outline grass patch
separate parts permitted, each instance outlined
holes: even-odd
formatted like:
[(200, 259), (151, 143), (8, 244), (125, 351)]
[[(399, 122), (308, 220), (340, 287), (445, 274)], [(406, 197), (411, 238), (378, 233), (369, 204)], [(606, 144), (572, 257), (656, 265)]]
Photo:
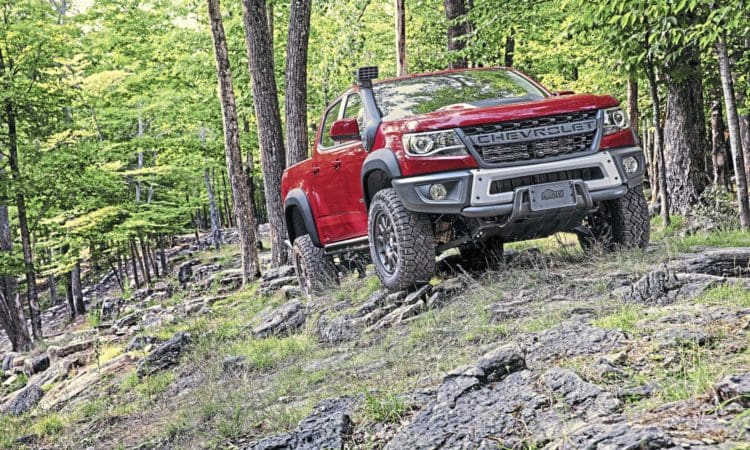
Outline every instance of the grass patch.
[(310, 351), (315, 347), (314, 341), (310, 336), (304, 335), (295, 335), (287, 337), (271, 337), (263, 339), (253, 339), (242, 342), (238, 342), (230, 347), (230, 354), (237, 356), (242, 356), (246, 358), (249, 367), (255, 369), (266, 369), (274, 367), (282, 362), (301, 355)]
[(750, 307), (750, 291), (739, 284), (732, 284), (724, 283), (707, 290), (700, 296), (696, 299), (696, 303), (721, 306), (729, 306)]
[(720, 376), (720, 370), (711, 366), (709, 363), (708, 355), (698, 348), (680, 350), (680, 360), (677, 369), (666, 375), (661, 383), (662, 389), (661, 398), (666, 401), (674, 401), (685, 400), (708, 391)]
[(33, 427), (34, 432), (37, 434), (48, 437), (57, 435), (65, 428), (65, 423), (63, 417), (56, 413), (52, 413), (37, 420)]
[(104, 364), (112, 360), (123, 353), (123, 346), (113, 346), (109, 345), (102, 348), (97, 352), (98, 364)]
[(109, 401), (105, 398), (98, 398), (87, 401), (80, 406), (77, 411), (77, 415), (84, 418), (92, 418), (97, 417), (103, 414), (109, 407)]
[(643, 308), (635, 305), (626, 305), (613, 313), (595, 320), (593, 324), (595, 327), (607, 329), (616, 329), (624, 331), (633, 331), (637, 322), (643, 315)]
[(519, 329), (521, 332), (530, 333), (540, 332), (551, 328), (559, 324), (563, 321), (562, 315), (558, 312), (550, 312), (550, 313), (535, 317), (525, 321), (521, 324)]
[(164, 431), (166, 437), (169, 441), (173, 441), (178, 438), (189, 433), (192, 428), (188, 422), (188, 420), (182, 415), (178, 415), (178, 416), (169, 421), (165, 426)]
[(388, 423), (396, 423), (400, 422), (406, 412), (407, 406), (405, 402), (395, 393), (391, 392), (387, 392), (380, 395), (374, 395), (369, 393), (365, 393), (365, 399), (364, 408), (365, 412), (369, 418), (377, 422)]
[(382, 287), (377, 276), (371, 275), (364, 279), (360, 279), (355, 276), (351, 276), (344, 279), (339, 287), (334, 293), (334, 298), (339, 301), (351, 300), (355, 304), (359, 304), (365, 301), (374, 293)]
[(226, 415), (222, 416), (217, 425), (216, 424), (216, 429), (220, 436), (225, 439), (229, 439), (233, 440), (243, 436), (245, 430), (247, 417), (241, 406), (234, 406)]
[(175, 379), (175, 375), (170, 372), (162, 372), (145, 377), (137, 384), (133, 387), (136, 393), (143, 398), (149, 398), (149, 399), (166, 391), (169, 386)]

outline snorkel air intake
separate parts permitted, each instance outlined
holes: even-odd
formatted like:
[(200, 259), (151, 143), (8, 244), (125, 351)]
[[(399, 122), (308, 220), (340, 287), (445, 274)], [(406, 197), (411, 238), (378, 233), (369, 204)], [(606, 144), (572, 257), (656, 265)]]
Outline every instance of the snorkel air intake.
[(359, 87), (361, 97), (363, 101), (365, 120), (364, 124), (363, 143), (365, 150), (369, 152), (372, 148), (377, 130), (381, 120), (381, 115), (374, 97), (372, 80), (378, 78), (378, 67), (363, 67), (356, 70), (355, 74), (356, 78), (356, 82)]

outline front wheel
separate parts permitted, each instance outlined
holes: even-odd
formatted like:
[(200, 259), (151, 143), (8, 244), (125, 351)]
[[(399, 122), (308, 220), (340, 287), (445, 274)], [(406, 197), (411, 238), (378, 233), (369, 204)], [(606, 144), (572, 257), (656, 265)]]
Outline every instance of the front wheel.
[(600, 203), (598, 211), (587, 218), (578, 234), (579, 241), (584, 249), (599, 247), (608, 251), (623, 248), (629, 249), (646, 247), (650, 237), (650, 217), (647, 203), (643, 194), (643, 188), (640, 184), (629, 189), (626, 195), (617, 199)]
[(406, 289), (428, 283), (435, 271), (435, 244), (432, 224), (426, 215), (410, 211), (405, 207), (393, 189), (383, 189), (374, 195), (368, 215), (368, 231), (371, 255), (377, 275), (386, 288), (393, 291)]
[(308, 299), (323, 293), (327, 289), (338, 285), (338, 272), (333, 260), (330, 256), (326, 255), (324, 250), (314, 245), (309, 235), (304, 235), (295, 239), (293, 246), (293, 252), (294, 265), (301, 291)]

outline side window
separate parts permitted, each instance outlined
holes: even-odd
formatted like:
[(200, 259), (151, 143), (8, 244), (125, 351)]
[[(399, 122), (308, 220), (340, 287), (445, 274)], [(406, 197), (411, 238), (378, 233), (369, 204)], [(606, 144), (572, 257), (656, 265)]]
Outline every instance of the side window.
[(331, 139), (330, 135), (330, 131), (333, 124), (338, 118), (340, 107), (341, 101), (339, 100), (330, 107), (325, 117), (323, 124), (323, 128), (321, 136), (321, 141), (320, 143), (322, 148), (329, 148), (334, 146), (335, 142)]
[(360, 130), (362, 130), (364, 125), (364, 110), (362, 106), (362, 102), (361, 98), (359, 94), (355, 92), (349, 95), (347, 101), (345, 108), (344, 114), (344, 118), (352, 119), (351, 118), (357, 119), (358, 125)]

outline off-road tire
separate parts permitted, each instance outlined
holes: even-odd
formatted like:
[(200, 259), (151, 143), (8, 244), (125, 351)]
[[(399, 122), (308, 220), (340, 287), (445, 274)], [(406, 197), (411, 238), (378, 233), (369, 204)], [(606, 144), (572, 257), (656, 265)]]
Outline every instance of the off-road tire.
[(648, 245), (650, 234), (650, 217), (647, 203), (643, 193), (643, 188), (640, 184), (629, 189), (626, 195), (614, 200), (601, 202), (599, 210), (587, 218), (583, 226), (586, 233), (578, 233), (579, 242), (584, 249), (600, 248), (607, 251), (611, 251), (621, 248), (627, 249), (644, 248)]
[(462, 259), (468, 268), (474, 268), (499, 267), (504, 261), (504, 243), (500, 240), (495, 238), (491, 238), (483, 242), (472, 243), (459, 247), (459, 251)]
[[(371, 256), (376, 272), (384, 287), (392, 291), (404, 290), (428, 283), (435, 271), (435, 251), (434, 230), (431, 222), (425, 214), (409, 211), (403, 204), (394, 190), (389, 188), (378, 191), (372, 200), (368, 216), (368, 233)], [(385, 257), (380, 254), (383, 244), (379, 239), (383, 232), (378, 229), (381, 220), (392, 224), (388, 236), (393, 235), (391, 252), (395, 257), (390, 270), (383, 261)]]
[(338, 272), (333, 260), (330, 256), (326, 255), (324, 249), (315, 246), (312, 241), (309, 235), (304, 235), (296, 238), (293, 245), (292, 253), (295, 270), (302, 293), (308, 298), (312, 298), (321, 294), (338, 284)]

